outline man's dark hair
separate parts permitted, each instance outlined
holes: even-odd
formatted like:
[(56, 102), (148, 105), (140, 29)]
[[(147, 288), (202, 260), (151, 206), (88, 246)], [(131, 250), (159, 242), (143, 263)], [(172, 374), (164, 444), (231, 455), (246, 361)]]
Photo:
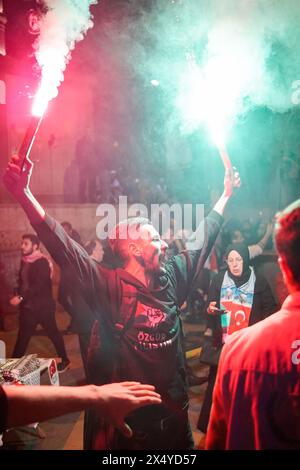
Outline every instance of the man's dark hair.
[(298, 256), (300, 252), (300, 199), (290, 205), (283, 211), (277, 215), (277, 219), (274, 234), (274, 242), (279, 255), (286, 263), (291, 271), (294, 280), (296, 284), (300, 284), (300, 265)]
[(22, 239), (29, 239), (33, 245), (37, 245), (39, 248), (40, 242), (40, 241), (37, 235), (29, 233), (30, 234), (26, 234), (22, 235)]
[(111, 249), (113, 253), (117, 258), (123, 262), (127, 259), (128, 255), (127, 244), (130, 237), (130, 231), (132, 230), (136, 232), (144, 225), (152, 224), (150, 220), (146, 218), (142, 217), (131, 217), (133, 218), (126, 219), (120, 222), (116, 226), (113, 231), (109, 236), (108, 242)]

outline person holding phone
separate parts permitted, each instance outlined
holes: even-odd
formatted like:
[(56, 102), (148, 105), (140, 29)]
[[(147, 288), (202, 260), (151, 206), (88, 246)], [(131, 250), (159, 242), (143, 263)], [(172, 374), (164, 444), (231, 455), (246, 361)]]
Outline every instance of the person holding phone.
[(225, 252), (225, 257), (227, 269), (219, 272), (212, 280), (210, 286), (208, 294), (208, 306), (207, 311), (208, 315), (207, 328), (205, 332), (205, 338), (210, 337), (216, 351), (215, 357), (216, 357), (215, 363), (210, 365), (210, 370), (208, 380), (208, 384), (198, 422), (198, 429), (206, 434), (212, 402), (212, 397), (218, 366), (218, 360), (221, 350), (229, 335), (239, 330), (247, 327), (262, 320), (276, 311), (277, 305), (267, 280), (260, 274), (255, 273), (254, 269), (250, 265), (249, 247), (244, 243), (236, 243), (228, 246)]

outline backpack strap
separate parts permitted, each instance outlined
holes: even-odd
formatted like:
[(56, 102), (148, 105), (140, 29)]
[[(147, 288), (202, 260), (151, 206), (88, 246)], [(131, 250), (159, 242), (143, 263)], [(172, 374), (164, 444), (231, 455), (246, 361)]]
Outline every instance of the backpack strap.
[[(121, 297), (119, 305), (119, 310), (114, 317), (114, 336), (118, 342), (130, 326), (133, 322), (135, 316), (137, 303), (138, 292), (136, 287), (130, 284), (121, 281)], [(118, 306), (115, 307), (118, 308)]]
[(123, 335), (133, 322), (135, 316), (138, 298), (141, 296), (141, 292), (145, 286), (141, 283), (123, 269), (120, 268), (115, 270), (113, 281), (108, 285), (110, 296), (110, 303), (112, 315), (112, 327), (116, 339), (120, 340)]

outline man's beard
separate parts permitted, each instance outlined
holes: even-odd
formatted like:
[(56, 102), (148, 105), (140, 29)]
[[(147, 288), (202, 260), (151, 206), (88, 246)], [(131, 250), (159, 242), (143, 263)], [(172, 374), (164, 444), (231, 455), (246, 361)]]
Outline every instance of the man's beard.
[(31, 255), (33, 252), (33, 248), (30, 252), (24, 253), (22, 249), (21, 251), (22, 255), (24, 257)]
[(150, 273), (157, 275), (163, 274), (166, 272), (165, 267), (165, 256), (162, 254), (159, 255), (157, 264), (154, 264), (154, 259), (157, 255), (157, 253), (155, 253), (152, 258), (151, 261), (147, 267), (145, 264), (145, 270), (149, 272)]

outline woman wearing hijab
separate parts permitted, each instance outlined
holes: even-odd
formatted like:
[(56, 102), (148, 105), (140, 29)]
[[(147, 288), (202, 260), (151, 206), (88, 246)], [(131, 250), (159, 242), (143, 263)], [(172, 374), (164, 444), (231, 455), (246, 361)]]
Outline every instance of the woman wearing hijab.
[[(227, 269), (219, 272), (213, 279), (210, 286), (208, 296), (208, 320), (207, 329), (205, 333), (205, 337), (211, 337), (216, 350), (220, 352), (223, 345), (226, 341), (227, 337), (240, 329), (245, 328), (264, 319), (277, 310), (277, 306), (269, 285), (265, 278), (261, 275), (255, 273), (253, 267), (249, 266), (249, 250), (247, 245), (243, 243), (236, 243), (228, 246), (225, 255)], [(211, 365), (209, 374), (208, 385), (198, 422), (198, 429), (205, 433), (207, 429), (212, 401), (212, 396), (218, 365), (217, 367), (217, 360), (215, 365)]]

